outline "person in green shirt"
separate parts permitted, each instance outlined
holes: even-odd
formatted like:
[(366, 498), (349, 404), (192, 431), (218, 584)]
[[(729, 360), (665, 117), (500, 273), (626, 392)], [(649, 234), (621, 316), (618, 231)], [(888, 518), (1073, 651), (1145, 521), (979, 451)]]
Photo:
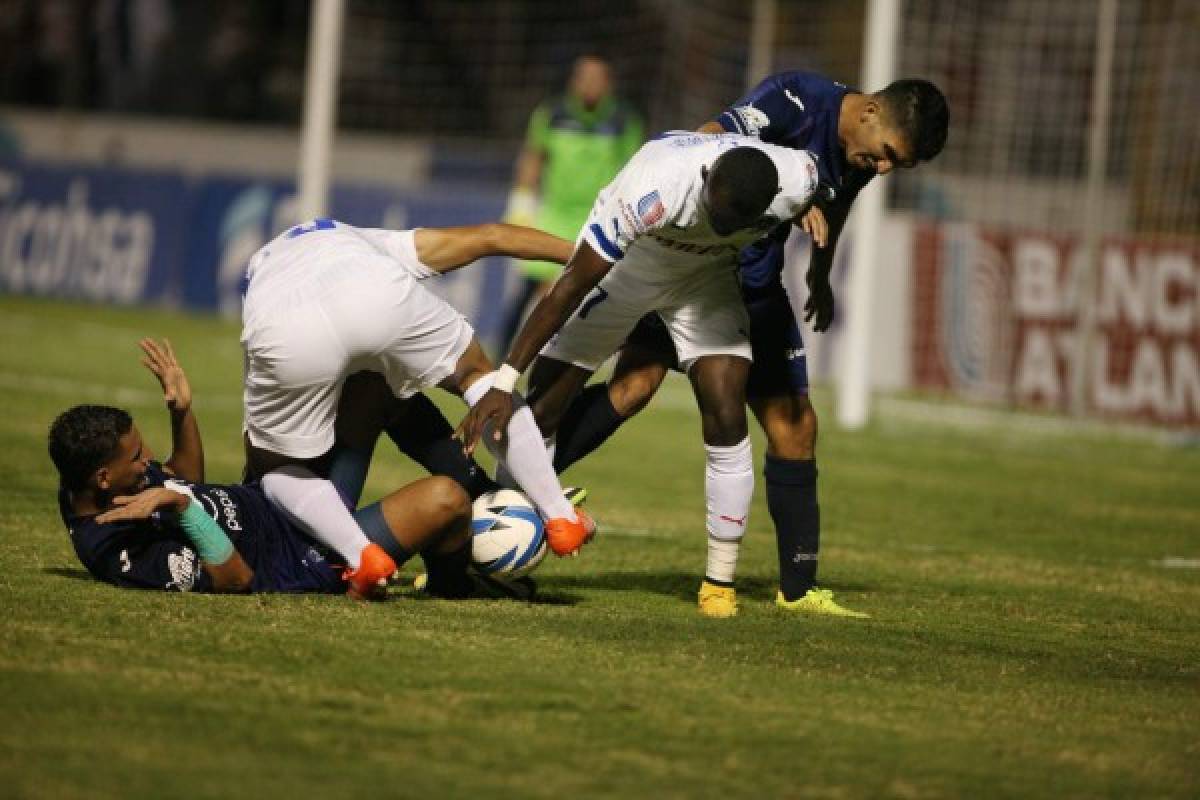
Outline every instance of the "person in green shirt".
[[(566, 94), (543, 101), (532, 113), (524, 145), (516, 165), (514, 186), (510, 194), (505, 221), (534, 227), (574, 242), (598, 194), (643, 143), (643, 124), (631, 107), (613, 94), (612, 69), (607, 61), (587, 54), (574, 62)], [(526, 308), (546, 291), (563, 269), (558, 263), (517, 261), (525, 279), (521, 291), (505, 315), (502, 346), (508, 346), (516, 332)]]

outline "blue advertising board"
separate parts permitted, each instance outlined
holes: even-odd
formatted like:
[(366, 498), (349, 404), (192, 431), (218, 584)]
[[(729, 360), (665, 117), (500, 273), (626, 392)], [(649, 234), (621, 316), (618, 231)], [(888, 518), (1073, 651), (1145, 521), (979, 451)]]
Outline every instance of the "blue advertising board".
[[(168, 304), (235, 315), (240, 307), (239, 287), (244, 268), (253, 252), (284, 228), (298, 222), (294, 184), (232, 175), (189, 178), (177, 173), (13, 163), (0, 163), (0, 291), (85, 299), (99, 302)], [(503, 211), (505, 186), (434, 186), (420, 190), (396, 190), (373, 186), (337, 185), (331, 196), (331, 216), (356, 226), (394, 228), (465, 225), (498, 219)], [(472, 320), (482, 337), (488, 338), (500, 324), (504, 302), (516, 281), (505, 259), (490, 259), (428, 284)]]

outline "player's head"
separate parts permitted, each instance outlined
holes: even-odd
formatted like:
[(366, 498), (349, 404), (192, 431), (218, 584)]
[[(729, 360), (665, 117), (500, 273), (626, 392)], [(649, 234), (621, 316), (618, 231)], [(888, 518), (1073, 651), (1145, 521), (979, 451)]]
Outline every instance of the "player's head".
[(118, 408), (99, 405), (78, 405), (60, 414), (50, 427), (48, 438), (49, 454), (59, 473), (61, 485), (71, 491), (96, 490), (110, 494), (118, 494), (136, 489), (143, 482), (148, 461), (153, 457), (128, 413)]
[(948, 126), (948, 110), (945, 98), (935, 85), (926, 80), (906, 79), (896, 81), (874, 94), (862, 96), (862, 100), (844, 138), (847, 159), (855, 167), (885, 174), (897, 168), (913, 167), (938, 155), (945, 144)]
[(601, 57), (589, 54), (581, 56), (574, 62), (568, 87), (571, 94), (578, 98), (585, 107), (592, 108), (612, 92), (612, 74), (610, 64)]
[(728, 150), (715, 161), (710, 169), (702, 169), (704, 184), (701, 194), (701, 203), (708, 216), (714, 232), (722, 236), (753, 226), (760, 221), (780, 188), (778, 170), (770, 157), (759, 148), (742, 146)]

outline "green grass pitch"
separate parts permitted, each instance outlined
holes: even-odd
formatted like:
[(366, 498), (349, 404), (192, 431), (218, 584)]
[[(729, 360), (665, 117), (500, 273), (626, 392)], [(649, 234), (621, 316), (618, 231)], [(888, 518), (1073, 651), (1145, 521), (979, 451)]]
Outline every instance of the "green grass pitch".
[[(854, 436), (825, 425), (821, 439), (822, 579), (846, 605), (873, 614), (868, 621), (786, 616), (769, 604), (775, 590), (774, 539), (759, 483), (739, 572), (742, 613), (733, 620), (703, 620), (694, 609), (704, 550), (700, 426), (680, 384), (567, 479), (588, 486), (602, 533), (580, 558), (548, 561), (539, 571), (543, 602), (428, 602), (400, 589), (386, 605), (361, 606), (339, 597), (205, 597), (116, 590), (90, 580), (76, 562), (54, 508), (54, 477), (44, 449), (45, 429), (57, 411), (79, 401), (128, 406), (162, 456), (168, 448), (166, 421), (152, 377), (138, 364), (137, 337), (169, 335), (193, 381), (212, 480), (234, 481), (239, 472), (240, 360), (236, 325), (207, 318), (8, 298), (0, 298), (0, 792), (5, 797), (896, 797), (1195, 797), (1200, 795), (1200, 569), (1200, 466), (1200, 451), (1087, 432), (1030, 433), (996, 427), (966, 430), (880, 419)], [(367, 492), (375, 496), (419, 474), (384, 441)], [(828, 395), (817, 394), (818, 410), (833, 419)]]

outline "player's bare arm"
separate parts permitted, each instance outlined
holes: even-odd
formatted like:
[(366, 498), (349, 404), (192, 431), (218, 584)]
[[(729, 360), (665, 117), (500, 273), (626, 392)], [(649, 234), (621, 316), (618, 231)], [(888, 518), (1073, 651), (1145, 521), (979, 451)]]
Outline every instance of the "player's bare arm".
[(160, 343), (150, 338), (145, 338), (138, 342), (143, 352), (142, 363), (159, 381), (170, 416), (173, 445), (172, 454), (164, 465), (172, 473), (192, 482), (202, 482), (204, 478), (204, 457), (202, 441), (197, 421), (192, 409), (192, 393), (189, 381), (175, 354), (169, 340), (163, 339)]
[(422, 228), (415, 230), (414, 241), (417, 255), (423, 264), (440, 273), (452, 271), (485, 257), (504, 256), (526, 260), (548, 261), (564, 265), (572, 255), (573, 243), (533, 228), (503, 223), (488, 223), (480, 225), (446, 228)]
[[(114, 522), (144, 520), (158, 511), (164, 511), (180, 517), (182, 527), (195, 542), (196, 536), (183, 521), (189, 512), (210, 525), (210, 530), (201, 532), (199, 536), (212, 535), (214, 530), (220, 537), (224, 535), (203, 509), (199, 507), (190, 495), (164, 487), (153, 487), (133, 495), (113, 497), (113, 507), (96, 517), (96, 521), (103, 524)], [(224, 559), (206, 558), (201, 546), (201, 564), (211, 578), (213, 591), (230, 593), (248, 591), (255, 573), (234, 548)]]
[[(546, 296), (538, 302), (517, 337), (501, 371), (511, 370), (510, 381), (524, 372), (554, 333), (558, 331), (586, 296), (612, 268), (612, 264), (603, 258), (585, 242), (580, 244), (568, 262), (563, 273)], [(488, 424), (493, 423), (493, 436), (499, 441), (514, 410), (510, 385), (491, 389), (470, 411), (454, 434), (463, 440), (466, 451), (471, 452)]]

